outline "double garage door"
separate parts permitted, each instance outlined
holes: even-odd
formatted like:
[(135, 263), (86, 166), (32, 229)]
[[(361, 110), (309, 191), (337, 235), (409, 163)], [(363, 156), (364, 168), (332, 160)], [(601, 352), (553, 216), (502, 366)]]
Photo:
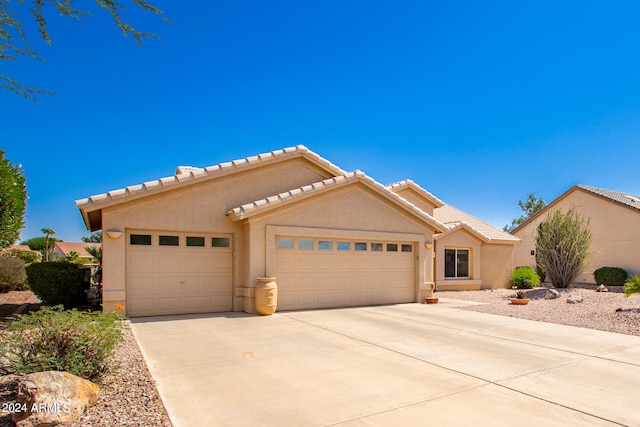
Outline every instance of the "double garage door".
[(127, 280), (127, 311), (130, 316), (143, 316), (211, 312), (232, 311), (232, 240), (229, 235), (193, 232), (189, 233), (182, 233), (167, 231), (129, 231), (127, 235), (127, 264), (126, 268)]
[(276, 236), (276, 264), (275, 273), (278, 285), (278, 309), (283, 310), (413, 302), (415, 297), (415, 250), (412, 242), (392, 241), (384, 241)]

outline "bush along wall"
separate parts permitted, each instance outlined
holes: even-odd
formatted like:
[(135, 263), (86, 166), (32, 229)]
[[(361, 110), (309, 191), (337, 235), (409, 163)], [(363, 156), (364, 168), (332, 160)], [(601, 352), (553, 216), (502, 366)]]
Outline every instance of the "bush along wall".
[(535, 270), (531, 267), (526, 266), (522, 266), (517, 268), (513, 271), (511, 279), (512, 285), (519, 289), (528, 289), (532, 288), (536, 286), (540, 283), (540, 279)]
[(63, 305), (66, 309), (87, 302), (83, 291), (86, 287), (84, 277), (85, 279), (85, 271), (76, 265), (69, 263), (57, 262), (31, 263), (26, 269), (29, 287), (36, 296), (46, 305)]
[(601, 267), (594, 271), (594, 277), (596, 284), (603, 284), (606, 286), (623, 286), (628, 279), (628, 275), (627, 271), (621, 268), (617, 267)]

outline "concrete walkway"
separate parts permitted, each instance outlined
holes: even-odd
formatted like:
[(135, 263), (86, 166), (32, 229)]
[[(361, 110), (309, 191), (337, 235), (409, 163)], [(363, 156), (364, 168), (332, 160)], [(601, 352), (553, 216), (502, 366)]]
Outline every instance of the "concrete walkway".
[(640, 337), (631, 336), (492, 315), (456, 309), (465, 302), (443, 299), (438, 305), (412, 304), (278, 313), (268, 317), (234, 313), (137, 318), (130, 323), (174, 426), (389, 426), (393, 425), (482, 426), (640, 426), (639, 396), (640, 384)]

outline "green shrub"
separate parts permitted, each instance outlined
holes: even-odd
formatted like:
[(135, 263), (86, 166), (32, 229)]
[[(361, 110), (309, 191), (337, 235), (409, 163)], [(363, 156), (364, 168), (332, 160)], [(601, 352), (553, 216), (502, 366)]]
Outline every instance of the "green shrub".
[(628, 297), (636, 293), (640, 293), (640, 275), (635, 275), (627, 281), (624, 286), (624, 292), (626, 297)]
[(3, 256), (13, 257), (21, 259), (25, 264), (29, 264), (35, 262), (41, 262), (42, 256), (39, 252), (35, 251), (12, 248), (13, 249), (7, 249), (1, 252), (0, 255)]
[(46, 262), (30, 264), (26, 269), (29, 287), (33, 292), (44, 304), (53, 306), (61, 304), (68, 308), (80, 303), (84, 302), (85, 275), (85, 271), (74, 264), (53, 262)]
[(1, 256), (0, 259), (0, 292), (4, 293), (18, 289), (19, 290), (23, 289), (26, 280), (25, 265), (23, 261), (17, 258)]
[(532, 267), (522, 266), (515, 269), (512, 274), (511, 281), (514, 286), (519, 289), (528, 289), (532, 288), (536, 286), (540, 283), (540, 278)]
[(540, 283), (544, 282), (546, 278), (546, 274), (539, 265), (536, 265), (535, 271), (538, 276), (539, 276), (540, 282)]
[(601, 267), (594, 271), (594, 278), (597, 284), (603, 284), (606, 286), (623, 286), (627, 280), (628, 274), (624, 269), (617, 267)]
[(43, 307), (38, 311), (23, 315), (19, 315), (19, 319), (10, 325), (0, 345), (0, 353), (6, 356), (5, 371), (11, 374), (25, 374), (42, 371), (65, 371), (88, 380), (97, 382), (108, 369), (108, 360), (112, 353), (116, 344), (121, 341), (122, 318), (118, 313), (82, 312), (75, 310), (63, 311), (62, 306), (52, 307)]

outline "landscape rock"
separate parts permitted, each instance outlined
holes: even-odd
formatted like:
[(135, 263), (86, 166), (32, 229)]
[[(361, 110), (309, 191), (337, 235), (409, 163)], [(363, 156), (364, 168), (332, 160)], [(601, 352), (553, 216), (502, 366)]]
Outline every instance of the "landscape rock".
[(567, 299), (567, 303), (581, 303), (583, 302), (583, 298), (581, 295), (571, 294), (570, 294)]
[(609, 292), (608, 288), (603, 284), (602, 284), (598, 286), (595, 291), (598, 292)]
[(11, 417), (18, 427), (29, 427), (52, 426), (64, 423), (70, 423), (80, 416), (91, 406), (97, 402), (99, 393), (99, 386), (89, 381), (65, 372), (49, 371), (33, 373), (24, 376), (19, 380), (16, 404), (16, 410)]
[(561, 296), (560, 292), (554, 289), (549, 289), (547, 292), (547, 293), (544, 298), (544, 299), (548, 300), (555, 299), (559, 298)]

